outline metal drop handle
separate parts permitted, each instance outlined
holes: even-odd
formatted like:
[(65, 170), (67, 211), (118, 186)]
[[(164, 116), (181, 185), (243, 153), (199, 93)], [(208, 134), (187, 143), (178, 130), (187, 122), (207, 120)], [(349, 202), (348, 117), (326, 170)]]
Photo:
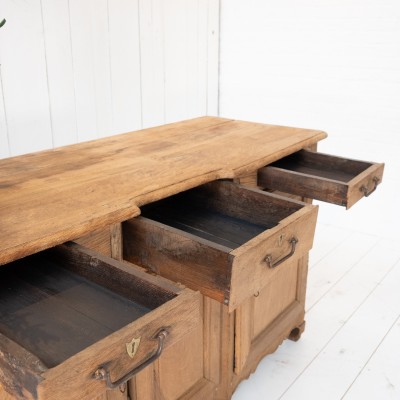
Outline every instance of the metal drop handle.
[(269, 268), (275, 268), (282, 263), (291, 257), (295, 252), (297, 243), (298, 243), (298, 239), (296, 237), (292, 237), (289, 241), (291, 245), (291, 251), (286, 255), (280, 259), (277, 260), (273, 262), (272, 259), (272, 255), (270, 254), (266, 256), (264, 260), (267, 264)]
[(163, 350), (165, 340), (168, 335), (168, 330), (162, 329), (157, 333), (156, 338), (158, 341), (158, 346), (156, 350), (149, 358), (122, 377), (116, 381), (112, 382), (109, 370), (105, 367), (100, 367), (93, 373), (93, 378), (97, 380), (105, 380), (106, 384), (109, 389), (114, 389), (122, 385), (157, 359), (158, 359), (161, 354)]
[(379, 178), (375, 176), (373, 179), (374, 185), (373, 189), (372, 190), (368, 192), (368, 188), (364, 185), (360, 187), (360, 191), (362, 191), (365, 197), (367, 197), (371, 195), (377, 188), (378, 184), (379, 184), (380, 180)]

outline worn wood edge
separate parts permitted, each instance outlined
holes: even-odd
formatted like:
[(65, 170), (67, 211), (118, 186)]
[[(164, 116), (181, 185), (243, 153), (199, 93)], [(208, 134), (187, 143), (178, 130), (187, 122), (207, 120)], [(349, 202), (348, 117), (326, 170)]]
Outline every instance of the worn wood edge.
[(361, 190), (362, 185), (367, 185), (369, 189), (373, 187), (374, 183), (372, 178), (376, 177), (379, 179), (378, 186), (382, 183), (383, 175), (385, 164), (383, 163), (375, 163), (353, 179), (348, 183), (349, 187), (348, 198), (347, 197), (346, 209), (350, 208), (359, 200), (365, 196)]
[[(82, 142), (39, 151), (31, 152), (26, 154), (8, 157), (0, 161), (0, 167), (16, 160), (28, 159), (31, 163), (34, 158), (42, 157), (47, 154), (51, 154), (57, 155), (57, 153), (67, 151), (72, 151), (78, 148), (91, 147), (95, 143), (105, 143), (110, 141), (117, 142), (128, 136), (146, 134), (150, 135), (162, 130), (163, 132), (172, 128), (177, 122), (170, 122), (172, 123), (163, 124), (148, 128), (144, 128), (136, 131), (130, 131), (108, 136), (101, 138), (93, 139)], [(214, 116), (200, 116), (200, 117), (180, 121), (178, 123), (190, 125), (202, 121), (211, 121), (200, 128), (201, 129), (221, 125), (236, 120), (232, 119)], [(199, 128), (189, 129), (185, 134), (198, 130)]]
[[(282, 149), (276, 154), (271, 155), (258, 159), (253, 162), (237, 168), (233, 169), (232, 172), (228, 171), (222, 171), (219, 178), (238, 178), (243, 175), (251, 174), (252, 171), (257, 170), (280, 159), (289, 155), (306, 147), (309, 147), (314, 145), (319, 141), (324, 139), (328, 136), (326, 132), (320, 130), (304, 129), (310, 132), (314, 132), (314, 136), (305, 140), (301, 140), (294, 145), (289, 148)], [(287, 127), (281, 127), (284, 128), (289, 128)]]
[(305, 306), (306, 297), (307, 281), (308, 271), (309, 253), (307, 252), (303, 257), (299, 259), (298, 264), (297, 282), (296, 293), (296, 299), (304, 308)]
[(262, 332), (253, 340), (250, 353), (248, 355), (246, 363), (241, 371), (240, 375), (232, 375), (232, 395), (235, 390), (241, 381), (249, 378), (250, 376), (256, 369), (261, 360), (267, 355), (275, 352), (285, 339), (289, 338), (290, 334), (294, 328), (296, 328), (303, 324), (304, 320), (304, 309), (296, 300)]
[(220, 357), (220, 380), (215, 392), (215, 400), (223, 400), (230, 399), (233, 392), (232, 387), (232, 378), (234, 363), (234, 355), (235, 337), (234, 335), (235, 313), (230, 313), (227, 306), (221, 304), (221, 329), (220, 342), (221, 346)]
[[(100, 365), (108, 365), (111, 370), (112, 379), (116, 379), (131, 370), (134, 366), (139, 364), (152, 353), (157, 346), (157, 342), (151, 338), (162, 328), (166, 328), (170, 332), (163, 343), (166, 349), (177, 342), (184, 336), (197, 327), (201, 320), (200, 309), (200, 294), (185, 288), (180, 295), (140, 318), (92, 345), (71, 357), (61, 364), (42, 373), (44, 379), (38, 388), (38, 395), (54, 400), (63, 399), (62, 390), (67, 386), (70, 390), (70, 400), (77, 400), (90, 398), (90, 394), (107, 390), (104, 382), (93, 379), (93, 374)], [(125, 343), (138, 336), (142, 337), (140, 347), (133, 363), (126, 353)]]
[(222, 305), (217, 301), (206, 296), (203, 296), (203, 336), (204, 358), (203, 362), (204, 368), (204, 377), (209, 380), (217, 384), (220, 380), (221, 337), (222, 321)]
[(257, 184), (257, 170), (250, 172), (243, 175), (237, 176), (234, 180), (235, 183), (242, 185), (246, 187), (250, 187), (258, 189), (259, 188)]
[(0, 254), (0, 266), (15, 260), (38, 252), (88, 234), (93, 230), (100, 229), (108, 225), (135, 217), (140, 215), (140, 210), (135, 204), (130, 204), (130, 205), (112, 212), (104, 215), (101, 217), (86, 221), (85, 223), (79, 226), (72, 226), (66, 227), (49, 238), (46, 236), (38, 238), (32, 241), (19, 244), (2, 250)]
[(5, 391), (19, 400), (34, 400), (38, 398), (37, 387), (43, 379), (42, 376), (48, 369), (46, 365), (41, 360), (24, 348), (9, 338), (0, 333), (0, 382)]
[(251, 350), (252, 339), (251, 337), (253, 330), (252, 322), (253, 316), (253, 298), (249, 298), (249, 300), (241, 304), (235, 311), (235, 343), (234, 366), (234, 374), (240, 375), (246, 362), (248, 356)]
[(107, 228), (103, 228), (99, 230), (94, 231), (85, 236), (75, 239), (74, 238), (74, 242), (90, 248), (97, 251), (101, 254), (108, 256), (111, 256), (111, 245), (110, 234), (110, 230), (107, 226)]
[(123, 273), (133, 277), (143, 282), (151, 284), (155, 287), (174, 294), (179, 294), (186, 288), (160, 276), (156, 276), (149, 274), (141, 268), (136, 266), (135, 264), (124, 262), (102, 255), (91, 249), (85, 247), (73, 242), (68, 242), (53, 249), (50, 251), (55, 254), (59, 262), (63, 263), (74, 262), (78, 261), (76, 257), (81, 257), (86, 264), (92, 268), (90, 275), (87, 275), (89, 279), (95, 280), (96, 276), (96, 272), (95, 267), (101, 265), (106, 266), (104, 267), (110, 266)]
[(110, 227), (110, 239), (111, 257), (117, 260), (122, 260), (123, 258), (123, 253), (122, 244), (123, 240), (122, 235), (122, 227), (121, 223), (115, 223), (117, 224), (112, 224)]

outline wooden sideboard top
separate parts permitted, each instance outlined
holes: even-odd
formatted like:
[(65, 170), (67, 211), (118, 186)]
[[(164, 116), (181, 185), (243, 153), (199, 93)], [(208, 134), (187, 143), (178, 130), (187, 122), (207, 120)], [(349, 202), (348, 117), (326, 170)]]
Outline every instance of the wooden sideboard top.
[(212, 117), (203, 117), (194, 119), (41, 152), (0, 160), (0, 265), (86, 234), (93, 230), (131, 218), (140, 214), (139, 206), (216, 179), (231, 178), (246, 174), (302, 148), (313, 144), (327, 136), (321, 131), (269, 125)]

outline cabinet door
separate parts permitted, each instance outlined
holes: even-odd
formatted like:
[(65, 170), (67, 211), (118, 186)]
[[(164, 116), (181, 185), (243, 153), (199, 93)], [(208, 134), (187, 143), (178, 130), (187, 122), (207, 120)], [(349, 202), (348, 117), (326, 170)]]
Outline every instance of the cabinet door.
[(297, 341), (304, 329), (304, 302), (308, 259), (308, 255), (299, 260), (292, 262), (289, 267), (278, 272), (274, 280), (241, 305), (236, 311), (235, 326), (235, 353), (233, 387), (236, 387), (239, 382), (250, 375), (264, 356), (274, 352), (286, 337)]
[[(209, 354), (219, 354), (217, 350), (209, 347), (216, 346), (210, 342), (210, 338), (203, 337), (207, 334), (206, 323), (187, 335), (177, 343), (164, 352), (162, 356), (154, 363), (135, 376), (129, 383), (129, 393), (131, 400), (164, 400), (213, 399), (216, 385), (214, 381), (213, 372), (209, 372), (210, 367), (206, 365)], [(205, 309), (206, 314), (208, 306), (206, 304)], [(204, 320), (209, 320), (206, 315)]]

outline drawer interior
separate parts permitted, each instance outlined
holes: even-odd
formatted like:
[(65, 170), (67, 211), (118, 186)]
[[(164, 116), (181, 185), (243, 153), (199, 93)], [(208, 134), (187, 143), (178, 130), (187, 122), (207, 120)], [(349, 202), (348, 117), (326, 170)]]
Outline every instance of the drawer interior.
[(125, 259), (173, 281), (180, 282), (191, 289), (200, 290), (203, 294), (229, 306), (231, 312), (245, 299), (251, 296), (271, 280), (277, 269), (268, 266), (279, 262), (280, 268), (285, 268), (286, 259), (296, 259), (311, 249), (317, 212), (317, 207), (309, 205), (274, 194), (242, 186), (227, 180), (221, 180), (208, 183), (192, 189), (141, 207), (141, 216), (126, 221), (123, 225), (123, 255)]
[(257, 182), (260, 188), (276, 190), (298, 196), (315, 199), (344, 206), (348, 209), (362, 198), (367, 197), (374, 192), (382, 180), (384, 164), (355, 160), (309, 151), (304, 149), (275, 162), (259, 170)]
[(150, 287), (126, 272), (114, 266), (99, 262), (94, 267), (93, 262), (77, 261), (64, 245), (59, 248), (42, 252), (7, 265), (0, 269), (0, 332), (36, 356), (50, 369), (89, 346), (141, 317), (160, 305), (175, 297), (175, 293)]
[(235, 185), (227, 182), (213, 182), (142, 207), (142, 216), (191, 234), (231, 249), (237, 248), (263, 232), (278, 225), (280, 221), (300, 209), (303, 205), (292, 202), (288, 202), (281, 198), (270, 197), (268, 203), (264, 197), (260, 197), (256, 192), (249, 190), (243, 191)]
[(314, 152), (303, 150), (286, 157), (270, 165), (271, 166), (300, 173), (338, 181), (346, 183), (350, 181), (354, 178), (373, 165), (373, 163), (363, 162), (365, 161), (352, 160)]

